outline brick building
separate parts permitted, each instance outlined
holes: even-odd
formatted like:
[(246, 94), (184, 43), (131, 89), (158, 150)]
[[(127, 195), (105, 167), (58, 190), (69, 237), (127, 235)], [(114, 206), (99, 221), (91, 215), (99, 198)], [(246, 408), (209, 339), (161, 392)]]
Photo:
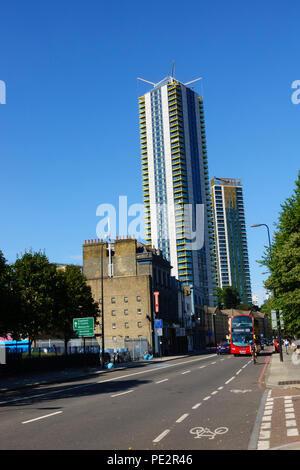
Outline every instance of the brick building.
[[(176, 337), (175, 328), (178, 323), (178, 281), (171, 276), (171, 265), (162, 255), (160, 251), (146, 246), (132, 238), (124, 238), (109, 242), (102, 242), (98, 239), (85, 241), (83, 248), (83, 271), (88, 283), (91, 287), (94, 299), (100, 303), (100, 308), (104, 310), (104, 325), (105, 347), (109, 346), (122, 339), (147, 338), (149, 349), (158, 353), (158, 339), (154, 334), (154, 299), (153, 292), (159, 292), (159, 311), (155, 317), (163, 320), (163, 335), (160, 339), (162, 354), (180, 352), (186, 350), (186, 337)], [(103, 258), (103, 302), (101, 298), (101, 264)], [(100, 337), (102, 329), (100, 323), (95, 330), (96, 336)]]

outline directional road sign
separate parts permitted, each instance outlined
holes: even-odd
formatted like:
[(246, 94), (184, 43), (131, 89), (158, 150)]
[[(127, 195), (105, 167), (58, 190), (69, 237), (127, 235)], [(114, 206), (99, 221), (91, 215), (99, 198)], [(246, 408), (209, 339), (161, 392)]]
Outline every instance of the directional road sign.
[(73, 331), (77, 333), (79, 337), (93, 337), (94, 335), (94, 318), (92, 317), (88, 317), (84, 318), (77, 318), (73, 319)]

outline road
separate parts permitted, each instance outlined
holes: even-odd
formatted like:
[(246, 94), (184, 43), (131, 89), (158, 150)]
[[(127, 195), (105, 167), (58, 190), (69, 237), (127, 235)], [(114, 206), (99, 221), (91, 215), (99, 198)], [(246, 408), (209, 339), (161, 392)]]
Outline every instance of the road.
[(248, 450), (249, 444), (264, 390), (261, 383), (267, 355), (260, 356), (255, 366), (249, 357), (218, 356), (214, 354), (207, 354), (154, 364), (121, 370), (62, 384), (40, 386), (26, 391), (11, 392), (0, 395), (0, 450), (75, 450), (174, 450), (216, 450)]

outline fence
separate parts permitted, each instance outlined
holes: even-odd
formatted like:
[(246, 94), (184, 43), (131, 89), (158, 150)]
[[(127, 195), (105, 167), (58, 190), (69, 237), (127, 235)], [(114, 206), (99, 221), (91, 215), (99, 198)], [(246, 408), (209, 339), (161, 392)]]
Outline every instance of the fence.
[[(149, 346), (147, 338), (136, 338), (126, 339), (118, 338), (114, 340), (109, 338), (105, 340), (105, 352), (109, 353), (113, 361), (118, 353), (118, 359), (123, 362), (126, 361), (134, 361), (143, 358), (144, 353), (149, 351)], [(69, 340), (67, 347), (69, 354), (85, 353), (100, 353), (101, 349), (101, 340), (100, 345), (96, 338), (78, 338)], [(60, 339), (50, 339), (48, 340), (37, 340), (34, 349), (45, 354), (50, 353), (63, 354), (65, 351), (64, 341)]]

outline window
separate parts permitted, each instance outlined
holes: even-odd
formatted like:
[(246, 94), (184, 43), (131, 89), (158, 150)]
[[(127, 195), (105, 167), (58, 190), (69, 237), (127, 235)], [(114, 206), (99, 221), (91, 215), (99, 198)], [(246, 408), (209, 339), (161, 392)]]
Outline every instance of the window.
[(137, 325), (139, 328), (142, 327), (142, 322), (138, 322)]
[(111, 313), (113, 317), (114, 316), (116, 315), (116, 311), (114, 310), (113, 309)]
[(130, 339), (129, 336), (125, 336), (125, 340), (129, 340)]
[(136, 296), (138, 297), (136, 298), (139, 303), (141, 301), (141, 297), (140, 296)]
[(115, 297), (112, 297), (111, 299), (111, 303), (116, 303), (116, 301)]
[(112, 328), (115, 329), (116, 327), (116, 323), (112, 323)]
[(124, 315), (128, 315), (128, 309), (124, 309)]
[(129, 328), (129, 323), (127, 322), (125, 322), (125, 328)]
[(128, 297), (124, 297), (124, 302), (128, 302)]
[(142, 314), (141, 308), (138, 308), (137, 311), (138, 314)]

